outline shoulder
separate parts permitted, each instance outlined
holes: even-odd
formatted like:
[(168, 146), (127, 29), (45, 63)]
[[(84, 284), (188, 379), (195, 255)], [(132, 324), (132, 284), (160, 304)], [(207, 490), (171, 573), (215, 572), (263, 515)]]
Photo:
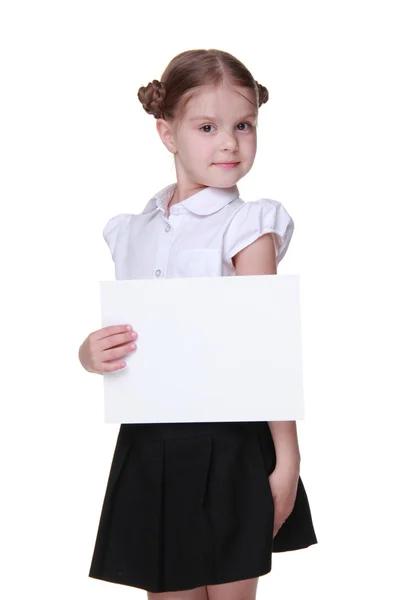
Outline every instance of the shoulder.
[(113, 255), (118, 240), (122, 233), (126, 231), (135, 215), (130, 213), (119, 213), (108, 220), (105, 225), (103, 229), (103, 236), (110, 249)]
[(254, 201), (247, 202), (242, 201), (233, 215), (226, 233), (226, 248), (230, 258), (265, 234), (272, 232), (275, 244), (277, 264), (283, 258), (286, 252), (293, 234), (294, 228), (294, 221), (282, 203), (276, 200), (265, 198), (261, 198)]
[(282, 203), (276, 200), (265, 198), (261, 198), (253, 201), (241, 201), (240, 205), (237, 206), (237, 210), (234, 216), (237, 221), (249, 219), (262, 218), (269, 218), (273, 222), (276, 220), (289, 214)]

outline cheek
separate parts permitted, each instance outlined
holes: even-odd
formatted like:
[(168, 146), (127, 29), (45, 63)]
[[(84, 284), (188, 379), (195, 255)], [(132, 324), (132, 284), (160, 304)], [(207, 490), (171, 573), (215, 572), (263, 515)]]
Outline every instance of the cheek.
[(246, 140), (244, 146), (246, 150), (246, 152), (249, 156), (254, 158), (256, 153), (257, 147), (257, 139), (255, 136), (251, 136)]
[(213, 150), (210, 144), (200, 139), (196, 139), (196, 145), (192, 144), (187, 148), (188, 154), (192, 162), (196, 162), (204, 160), (207, 161), (213, 156)]

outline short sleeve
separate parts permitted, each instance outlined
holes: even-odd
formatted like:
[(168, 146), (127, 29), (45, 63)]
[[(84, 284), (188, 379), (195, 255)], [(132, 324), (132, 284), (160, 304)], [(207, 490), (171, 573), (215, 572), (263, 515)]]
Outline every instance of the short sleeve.
[(124, 213), (120, 213), (109, 220), (106, 224), (103, 230), (103, 236), (110, 249), (112, 255), (114, 260), (115, 251), (119, 237), (124, 229), (126, 228), (130, 220), (132, 214)]
[(230, 259), (261, 236), (267, 233), (274, 233), (273, 237), (275, 246), (277, 264), (282, 260), (285, 255), (294, 231), (294, 221), (281, 203), (277, 201), (269, 199), (261, 199), (256, 201), (244, 203), (234, 216), (226, 232), (224, 243), (226, 252)]

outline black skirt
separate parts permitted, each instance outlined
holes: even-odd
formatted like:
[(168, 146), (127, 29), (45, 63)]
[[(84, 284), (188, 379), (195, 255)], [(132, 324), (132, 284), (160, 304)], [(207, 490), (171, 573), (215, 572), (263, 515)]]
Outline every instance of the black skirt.
[(305, 548), (317, 542), (306, 492), (300, 477), (294, 509), (273, 539), (274, 508), (269, 479), (276, 465), (275, 449), (268, 422), (121, 424), (107, 484), (90, 570), (89, 577), (139, 588), (152, 592), (187, 590), (206, 585), (220, 584), (261, 576), (271, 571), (272, 552), (281, 552)]

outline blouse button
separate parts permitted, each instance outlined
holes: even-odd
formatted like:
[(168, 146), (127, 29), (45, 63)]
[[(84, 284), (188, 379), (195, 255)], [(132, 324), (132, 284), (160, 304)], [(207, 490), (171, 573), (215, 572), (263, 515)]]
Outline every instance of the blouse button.
[(171, 227), (168, 223), (167, 226), (165, 228), (165, 232), (169, 232), (171, 228)]
[(159, 269), (158, 268), (155, 272), (156, 277), (160, 277), (161, 273), (161, 270)]

